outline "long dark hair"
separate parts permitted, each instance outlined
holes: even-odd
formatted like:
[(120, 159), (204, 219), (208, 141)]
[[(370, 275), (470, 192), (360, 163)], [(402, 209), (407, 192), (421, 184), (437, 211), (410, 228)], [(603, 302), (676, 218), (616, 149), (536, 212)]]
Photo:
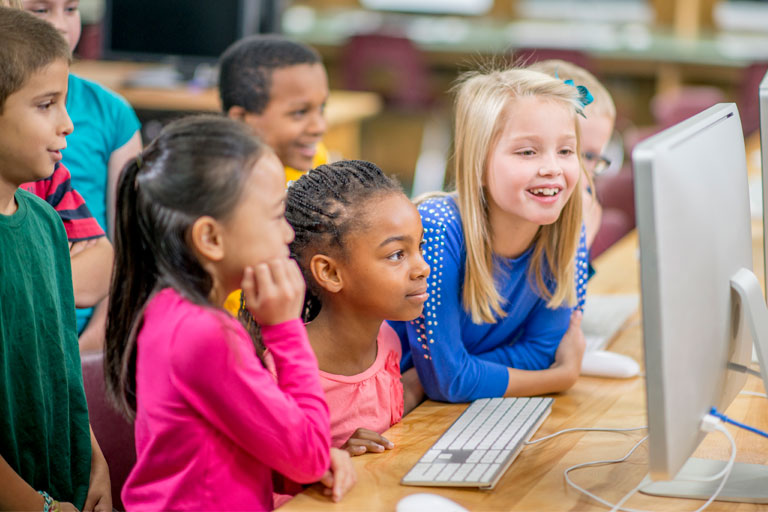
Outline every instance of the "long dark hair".
[(143, 152), (127, 164), (118, 183), (115, 222), (115, 263), (110, 290), (106, 335), (105, 377), (108, 394), (126, 416), (133, 419), (136, 409), (135, 381), (136, 369), (136, 338), (142, 322), (144, 308), (153, 293), (167, 287), (173, 288), (189, 301), (202, 306), (211, 306), (208, 298), (213, 285), (211, 276), (206, 272), (187, 243), (190, 228), (198, 218), (204, 215), (223, 220), (233, 211), (255, 162), (262, 156), (265, 146), (240, 123), (220, 116), (207, 115), (186, 118), (170, 123)]

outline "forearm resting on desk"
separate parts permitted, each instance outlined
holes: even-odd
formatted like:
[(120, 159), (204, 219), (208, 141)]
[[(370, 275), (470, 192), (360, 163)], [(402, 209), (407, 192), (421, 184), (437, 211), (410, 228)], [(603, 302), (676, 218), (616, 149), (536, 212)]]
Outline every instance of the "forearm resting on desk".
[(572, 387), (578, 377), (578, 372), (574, 377), (573, 373), (562, 367), (554, 367), (543, 370), (521, 370), (512, 368), (508, 368), (509, 376), (509, 382), (505, 394), (508, 397), (531, 396), (560, 392), (564, 391)]

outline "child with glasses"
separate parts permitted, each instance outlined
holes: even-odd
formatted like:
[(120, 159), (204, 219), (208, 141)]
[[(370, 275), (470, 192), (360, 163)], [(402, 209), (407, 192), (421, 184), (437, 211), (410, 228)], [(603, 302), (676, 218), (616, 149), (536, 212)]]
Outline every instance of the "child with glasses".
[(592, 179), (583, 181), (583, 214), (587, 232), (587, 244), (590, 248), (601, 226), (603, 211), (591, 189), (593, 179), (608, 168), (612, 162), (602, 154), (612, 135), (616, 118), (616, 108), (610, 93), (591, 73), (576, 65), (562, 60), (551, 59), (535, 63), (529, 68), (565, 80), (573, 80), (576, 84), (585, 85), (595, 100), (585, 108), (585, 117), (579, 117), (582, 162), (586, 171), (590, 173)]

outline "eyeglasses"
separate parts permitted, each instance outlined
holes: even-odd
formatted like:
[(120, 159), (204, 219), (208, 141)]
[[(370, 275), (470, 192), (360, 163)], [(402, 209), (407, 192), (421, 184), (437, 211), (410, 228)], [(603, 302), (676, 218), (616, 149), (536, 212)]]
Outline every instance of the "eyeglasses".
[(611, 164), (611, 160), (605, 156), (588, 151), (583, 153), (582, 154), (582, 158), (585, 163), (585, 167), (592, 172), (593, 176), (598, 176), (609, 168)]

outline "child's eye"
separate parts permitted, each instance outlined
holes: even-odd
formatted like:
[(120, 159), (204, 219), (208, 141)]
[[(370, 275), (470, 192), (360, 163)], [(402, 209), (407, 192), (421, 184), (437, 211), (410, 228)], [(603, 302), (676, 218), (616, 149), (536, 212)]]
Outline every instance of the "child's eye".
[(419, 244), (419, 251), (422, 255), (424, 251), (424, 248), (426, 241), (423, 239), (422, 239)]
[(52, 101), (47, 101), (49, 102), (42, 103), (37, 106), (38, 109), (43, 110), (49, 110), (54, 104), (54, 102)]
[(294, 111), (290, 113), (290, 116), (296, 119), (298, 119), (302, 118), (307, 114), (308, 110), (306, 109), (302, 109), (300, 110)]
[(527, 150), (521, 150), (516, 153), (517, 154), (521, 156), (533, 156), (535, 153), (535, 151), (530, 149), (525, 149)]
[(570, 156), (574, 154), (574, 151), (569, 148), (565, 148), (560, 150), (560, 154), (564, 156)]
[(27, 10), (31, 13), (37, 15), (43, 15), (47, 13), (48, 9), (40, 7), (41, 8), (34, 8)]
[(64, 10), (69, 14), (73, 14), (77, 12), (78, 11), (78, 7), (76, 6), (70, 6), (72, 7), (68, 7)]
[(404, 253), (402, 250), (398, 250), (387, 257), (388, 260), (393, 261), (399, 261), (403, 259), (404, 257)]

